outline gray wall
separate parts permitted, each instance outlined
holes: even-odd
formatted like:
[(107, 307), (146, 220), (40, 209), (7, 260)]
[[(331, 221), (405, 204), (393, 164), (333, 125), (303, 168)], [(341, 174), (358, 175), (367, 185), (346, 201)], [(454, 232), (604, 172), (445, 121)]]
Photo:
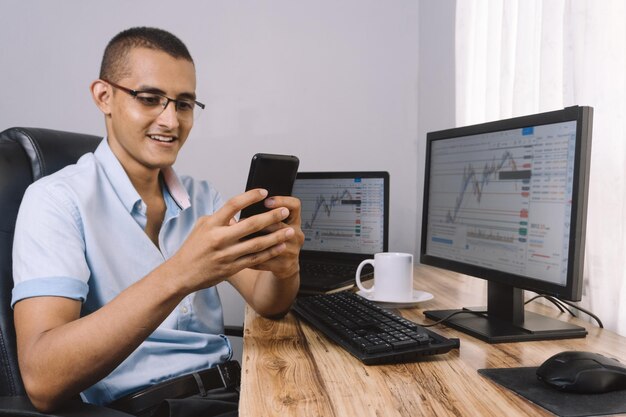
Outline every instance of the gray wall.
[[(101, 55), (108, 40), (120, 30), (137, 25), (158, 26), (172, 31), (186, 42), (196, 62), (199, 99), (208, 105), (176, 163), (177, 171), (212, 181), (226, 198), (242, 192), (251, 155), (257, 152), (288, 153), (300, 156), (302, 170), (389, 170), (391, 177), (391, 250), (417, 253), (420, 226), (424, 138), (427, 131), (454, 126), (454, 0), (346, 0), (170, 1), (2, 0), (0, 12), (0, 130), (12, 126), (36, 126), (104, 135), (103, 119), (90, 98), (88, 85), (97, 76)], [(228, 322), (241, 322), (243, 306), (229, 288), (220, 288), (227, 305)]]

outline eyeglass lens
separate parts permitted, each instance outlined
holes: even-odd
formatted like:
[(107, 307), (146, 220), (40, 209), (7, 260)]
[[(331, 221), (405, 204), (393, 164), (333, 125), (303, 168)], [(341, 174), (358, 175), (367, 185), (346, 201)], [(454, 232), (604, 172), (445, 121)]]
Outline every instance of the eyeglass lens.
[(179, 118), (187, 119), (191, 119), (198, 116), (202, 110), (201, 107), (196, 105), (194, 101), (181, 99), (177, 100), (166, 97), (158, 94), (145, 92), (137, 92), (135, 99), (146, 109), (152, 112), (156, 115), (161, 113), (172, 103), (175, 107), (176, 112)]

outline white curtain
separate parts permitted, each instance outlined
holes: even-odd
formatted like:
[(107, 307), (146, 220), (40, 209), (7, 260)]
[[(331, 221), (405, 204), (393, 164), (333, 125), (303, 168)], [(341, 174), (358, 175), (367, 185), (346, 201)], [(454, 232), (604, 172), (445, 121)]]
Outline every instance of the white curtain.
[(554, 0), (458, 0), (456, 14), (456, 113), (458, 126), (553, 110), (573, 105), (588, 105), (594, 108), (591, 168), (586, 236), (584, 293), (580, 305), (590, 309), (600, 317), (607, 328), (626, 336), (626, 22), (626, 3), (622, 0), (580, 0), (576, 1)]

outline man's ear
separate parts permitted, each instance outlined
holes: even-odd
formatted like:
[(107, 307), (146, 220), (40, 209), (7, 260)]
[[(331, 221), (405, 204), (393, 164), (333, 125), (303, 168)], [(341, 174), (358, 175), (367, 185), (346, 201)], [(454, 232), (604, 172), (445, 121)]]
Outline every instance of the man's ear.
[(99, 79), (92, 82), (90, 86), (92, 97), (95, 103), (98, 107), (105, 115), (109, 115), (111, 113), (110, 104), (112, 97), (112, 91), (111, 86), (102, 80)]

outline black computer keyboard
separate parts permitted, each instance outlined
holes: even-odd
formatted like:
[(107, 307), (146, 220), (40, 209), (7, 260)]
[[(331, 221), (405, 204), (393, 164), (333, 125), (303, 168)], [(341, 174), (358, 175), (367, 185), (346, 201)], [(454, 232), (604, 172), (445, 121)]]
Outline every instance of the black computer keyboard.
[(444, 353), (459, 347), (459, 339), (448, 339), (380, 307), (355, 293), (349, 291), (332, 294), (325, 294), (299, 298), (295, 302), (293, 310), (299, 315), (366, 365), (416, 361), (425, 356)]
[(309, 262), (302, 261), (300, 266), (302, 272), (314, 277), (317, 279), (329, 276), (336, 278), (337, 277), (343, 278), (348, 277), (354, 279), (356, 270), (356, 266), (354, 265), (331, 263)]

